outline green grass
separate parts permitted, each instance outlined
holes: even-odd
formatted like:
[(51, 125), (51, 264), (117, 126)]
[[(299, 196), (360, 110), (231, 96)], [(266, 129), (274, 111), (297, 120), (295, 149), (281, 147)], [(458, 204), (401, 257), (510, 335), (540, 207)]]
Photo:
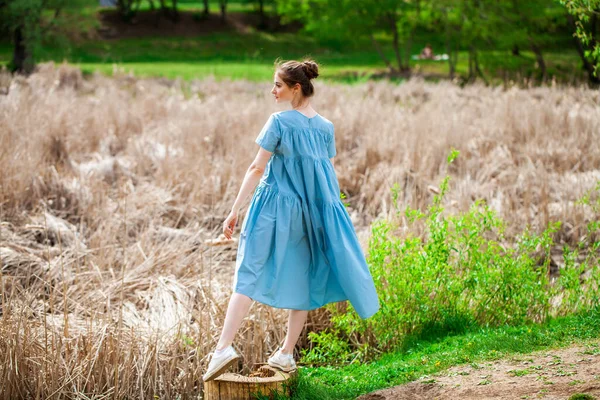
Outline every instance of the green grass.
[[(296, 59), (312, 55), (321, 65), (321, 78), (350, 83), (364, 81), (371, 73), (385, 71), (385, 66), (376, 52), (365, 46), (323, 42), (289, 33), (274, 35), (262, 32), (256, 32), (247, 36), (233, 33), (215, 33), (192, 38), (167, 37), (163, 38), (139, 38), (99, 41), (85, 41), (64, 46), (57, 43), (44, 45), (38, 57), (40, 61), (53, 61), (59, 63), (65, 60), (80, 67), (86, 74), (96, 70), (110, 75), (114, 64), (139, 76), (161, 76), (169, 78), (200, 79), (212, 75), (217, 79), (247, 79), (253, 81), (270, 81), (273, 72), (272, 65), (275, 58)], [(576, 51), (546, 54), (550, 72), (564, 76), (571, 75), (579, 61)], [(448, 64), (444, 61), (413, 61), (412, 65), (418, 72), (448, 76)], [(533, 55), (524, 51), (518, 66), (507, 66), (514, 73), (520, 69), (527, 75), (532, 70), (535, 63)], [(12, 55), (12, 47), (6, 42), (0, 45), (0, 64), (8, 64)], [(457, 68), (459, 74), (467, 74), (468, 53), (460, 52)], [(482, 58), (499, 60), (505, 63), (507, 53), (502, 51), (483, 52)], [(393, 60), (393, 52), (388, 46), (387, 56)], [(415, 45), (414, 53), (418, 53), (418, 45)], [(491, 79), (493, 71), (487, 71)]]
[[(313, 39), (292, 34), (273, 34), (259, 32), (249, 35), (240, 35), (233, 33), (215, 33), (192, 38), (169, 37), (163, 38), (140, 38), (74, 43), (67, 47), (58, 45), (45, 45), (39, 56), (39, 60), (61, 62), (65, 60), (79, 66), (86, 72), (97, 70), (104, 73), (111, 73), (114, 63), (138, 76), (162, 76), (172, 78), (180, 76), (184, 79), (202, 78), (212, 74), (218, 79), (247, 79), (255, 81), (271, 80), (273, 71), (273, 62), (278, 56), (287, 59), (314, 56), (322, 65), (322, 78), (345, 80), (348, 72), (369, 73), (383, 67), (376, 53), (359, 49), (334, 49), (332, 44), (320, 43)], [(0, 63), (7, 64), (12, 56), (12, 49), (9, 44), (5, 43), (0, 46)]]
[(555, 318), (541, 325), (533, 324), (516, 327), (505, 326), (494, 328), (481, 328), (459, 335), (438, 337), (416, 342), (404, 352), (385, 354), (375, 361), (367, 364), (354, 364), (342, 366), (307, 367), (299, 368), (299, 375), (293, 382), (296, 392), (292, 399), (352, 399), (364, 393), (413, 381), (423, 376), (445, 370), (452, 366), (462, 364), (476, 364), (520, 354), (527, 354), (537, 350), (547, 350), (564, 347), (576, 343), (581, 345), (592, 339), (600, 338), (600, 307), (592, 310), (564, 317)]
[[(185, 80), (200, 79), (212, 76), (218, 81), (227, 80), (245, 79), (250, 81), (265, 82), (269, 85), (272, 78), (273, 70), (270, 64), (237, 63), (233, 62), (221, 63), (182, 63), (157, 62), (153, 63), (120, 63), (114, 65), (126, 72), (130, 72), (139, 77), (148, 77), (161, 76), (173, 79), (180, 77)], [(358, 68), (354, 69), (350, 67), (330, 68), (319, 78), (352, 83), (367, 79), (365, 77), (345, 75), (347, 69), (355, 72)], [(78, 63), (77, 66), (81, 68), (85, 75), (97, 71), (109, 76), (113, 74), (113, 64)], [(369, 69), (363, 67), (362, 71), (368, 73)]]
[[(200, 79), (212, 75), (217, 79), (246, 79), (254, 81), (270, 80), (272, 76), (272, 64), (275, 58), (294, 59), (311, 56), (321, 63), (322, 69), (321, 79), (328, 79), (348, 83), (361, 82), (369, 78), (372, 73), (386, 71), (385, 65), (369, 41), (319, 40), (304, 34), (284, 33), (274, 34), (253, 30), (248, 34), (243, 35), (232, 32), (221, 32), (192, 37), (171, 37), (133, 38), (113, 40), (79, 40), (73, 43), (47, 38), (37, 57), (38, 61), (68, 62), (80, 66), (86, 74), (96, 70), (108, 75), (112, 72), (114, 64), (139, 76), (160, 76), (169, 78)], [(480, 58), (492, 83), (500, 83), (504, 74), (500, 69), (509, 70), (511, 76), (529, 76), (534, 70), (535, 60), (533, 54), (524, 50), (521, 57), (511, 57), (508, 51), (482, 51)], [(577, 67), (581, 64), (575, 50), (565, 51), (565, 39), (562, 33), (557, 39), (555, 48), (545, 53), (549, 72), (570, 81), (573, 75), (585, 77)], [(88, 31), (98, 26), (97, 14), (101, 8), (97, 6), (84, 6), (76, 4), (65, 11), (65, 29), (70, 33)], [(418, 54), (425, 43), (431, 43), (437, 53), (444, 53), (443, 37), (432, 32), (421, 31), (412, 45), (411, 54)], [(447, 76), (449, 68), (446, 61), (413, 61), (410, 65), (417, 71), (427, 75)], [(9, 43), (3, 41), (0, 45), (0, 64), (7, 65), (12, 57), (12, 49)], [(377, 37), (385, 49), (387, 59), (394, 60), (395, 56), (391, 46), (391, 38), (380, 33)], [(468, 53), (464, 51), (460, 52), (456, 73), (466, 75), (468, 71)], [(201, 3), (185, 0), (179, 2), (181, 12), (203, 8)], [(254, 5), (234, 2), (229, 5), (229, 11), (250, 12)], [(210, 7), (212, 13), (218, 13), (218, 3), (211, 0)], [(147, 9), (148, 3), (143, 1), (142, 10)]]
[[(298, 384), (298, 398), (352, 398), (371, 391), (408, 382), (461, 363), (473, 363), (570, 344), (600, 337), (600, 304), (598, 294), (599, 265), (596, 251), (600, 248), (600, 242), (580, 242), (575, 249), (563, 247), (564, 265), (557, 280), (550, 286), (548, 271), (548, 258), (540, 260), (533, 256), (537, 248), (549, 250), (554, 247), (554, 236), (561, 222), (553, 222), (541, 233), (531, 232), (527, 226), (509, 246), (503, 245), (506, 223), (487, 205), (476, 199), (467, 212), (445, 215), (442, 200), (447, 190), (450, 176), (446, 175), (430, 205), (423, 211), (398, 204), (399, 185), (392, 186), (392, 205), (396, 212), (372, 225), (368, 258), (381, 308), (373, 317), (363, 321), (356, 313), (330, 307), (332, 327), (322, 331), (308, 333), (313, 346), (301, 352), (304, 364), (318, 363), (315, 367), (302, 370)], [(426, 222), (423, 236), (397, 237), (398, 226), (406, 226), (411, 232), (417, 219)], [(592, 194), (600, 190), (600, 181), (596, 188), (585, 194), (577, 203), (590, 205), (594, 211), (600, 210), (600, 200), (592, 200)], [(600, 224), (595, 219), (586, 225), (590, 235), (596, 234)], [(550, 307), (552, 298), (560, 293), (564, 297), (559, 307)], [(591, 250), (581, 263), (576, 263), (579, 252), (583, 247)], [(584, 283), (580, 281), (580, 272), (589, 268), (591, 273)], [(460, 152), (453, 148), (447, 161), (450, 165)]]

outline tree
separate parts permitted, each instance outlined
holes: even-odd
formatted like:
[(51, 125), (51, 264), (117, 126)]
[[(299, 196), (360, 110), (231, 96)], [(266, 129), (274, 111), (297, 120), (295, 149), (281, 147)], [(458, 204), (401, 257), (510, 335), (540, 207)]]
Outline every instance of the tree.
[(462, 44), (463, 40), (462, 23), (463, 16), (461, 14), (460, 3), (456, 0), (440, 0), (431, 4), (431, 11), (433, 16), (432, 21), (433, 27), (443, 34), (446, 52), (448, 55), (449, 79), (454, 79), (456, 71), (456, 66), (458, 59), (459, 48)]
[(221, 13), (221, 21), (223, 24), (226, 23), (226, 11), (228, 0), (219, 0), (219, 5)]
[(484, 74), (479, 61), (479, 50), (484, 46), (491, 44), (493, 35), (497, 32), (498, 18), (493, 7), (496, 2), (492, 0), (434, 0), (430, 3), (434, 21), (439, 21), (438, 31), (444, 35), (446, 49), (448, 56), (450, 78), (454, 78), (458, 56), (459, 48), (465, 48), (468, 52), (468, 72), (467, 81), (472, 82), (479, 76), (487, 83), (487, 79)]
[(468, 50), (468, 73), (467, 82), (473, 82), (478, 76), (483, 79), (486, 84), (488, 83), (479, 61), (479, 51), (486, 43), (489, 47), (493, 35), (497, 34), (497, 15), (493, 11), (494, 0), (463, 0), (459, 2), (458, 10), (462, 20), (462, 24), (461, 31), (463, 40)]
[[(282, 17), (284, 23), (295, 20), (303, 21), (305, 31), (312, 33), (323, 38), (332, 38), (353, 41), (357, 39), (366, 39), (370, 41), (390, 72), (395, 73), (402, 72), (407, 74), (410, 70), (410, 53), (415, 30), (419, 23), (422, 0), (382, 0), (375, 2), (368, 2), (349, 0), (277, 0), (277, 11)], [(381, 43), (380, 36), (387, 36), (391, 38), (395, 61), (391, 61), (387, 56)]]
[(547, 33), (550, 29), (551, 20), (546, 15), (545, 10), (551, 4), (544, 0), (532, 0), (525, 2), (517, 0), (512, 0), (506, 3), (506, 19), (509, 24), (509, 29), (507, 33), (513, 33), (509, 36), (512, 40), (512, 47), (529, 47), (536, 57), (536, 61), (540, 71), (540, 78), (543, 83), (547, 77), (547, 72), (546, 63), (543, 56), (542, 49), (545, 43), (550, 39)]
[(253, 4), (255, 9), (259, 15), (260, 19), (258, 26), (259, 29), (263, 29), (267, 27), (267, 15), (265, 11), (265, 6), (273, 4), (275, 2), (272, 0), (243, 0), (240, 2), (248, 4)]
[[(117, 7), (118, 11), (123, 19), (123, 20), (127, 21), (131, 21), (139, 9), (141, 4), (141, 0), (117, 0)], [(151, 9), (154, 9), (154, 3), (150, 0)]]
[(583, 62), (584, 67), (588, 74), (590, 81), (596, 83), (600, 83), (598, 72), (600, 65), (600, 43), (598, 31), (599, 27), (598, 18), (600, 14), (600, 0), (559, 0), (561, 4), (565, 6), (568, 12), (569, 21), (575, 31), (574, 35), (578, 52)]
[(56, 26), (56, 22), (63, 8), (67, 5), (67, 0), (0, 0), (0, 22), (5, 30), (11, 35), (13, 44), (13, 56), (9, 68), (12, 72), (16, 72), (28, 74), (32, 72), (35, 66), (36, 55), (39, 51), (41, 45), (42, 37)]
[(174, 22), (178, 22), (180, 17), (177, 5), (177, 0), (169, 0), (171, 1), (163, 0), (159, 0), (161, 13), (169, 19)]
[(526, 2), (515, 0), (510, 0), (495, 4), (496, 13), (499, 17), (498, 32), (496, 43), (496, 47), (510, 50), (514, 56), (520, 56), (520, 49), (529, 48), (534, 54), (539, 72), (539, 78), (543, 83), (547, 78), (547, 68), (543, 53), (544, 48), (554, 40), (552, 33), (557, 30), (557, 24), (552, 16), (558, 14), (561, 19), (563, 11), (558, 4), (544, 0), (530, 0)]
[[(560, 20), (562, 11), (558, 4), (545, 0), (530, 0), (526, 2), (515, 0), (498, 1), (494, 0), (437, 0), (429, 3), (433, 14), (432, 20), (439, 34), (444, 36), (448, 57), (450, 77), (454, 78), (459, 49), (466, 49), (468, 53), (468, 82), (480, 77), (487, 82), (482, 65), (497, 66), (510, 69), (507, 64), (514, 66), (518, 64), (529, 64), (528, 60), (521, 56), (520, 49), (529, 49), (534, 53), (539, 72), (539, 77), (543, 82), (547, 77), (547, 70), (543, 50), (556, 37), (551, 34), (558, 29), (556, 17)], [(500, 57), (487, 53), (480, 61), (480, 52), (484, 49), (506, 50), (512, 57)]]

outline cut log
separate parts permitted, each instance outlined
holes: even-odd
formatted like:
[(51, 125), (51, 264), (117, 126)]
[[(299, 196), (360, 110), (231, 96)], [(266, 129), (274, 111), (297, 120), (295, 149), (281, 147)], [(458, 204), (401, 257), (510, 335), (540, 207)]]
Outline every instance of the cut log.
[(276, 393), (290, 396), (290, 388), (289, 379), (297, 375), (297, 370), (287, 373), (271, 367), (267, 365), (263, 365), (256, 371), (247, 376), (234, 373), (225, 373), (214, 379), (204, 383), (204, 400), (255, 400), (258, 393), (271, 397)]

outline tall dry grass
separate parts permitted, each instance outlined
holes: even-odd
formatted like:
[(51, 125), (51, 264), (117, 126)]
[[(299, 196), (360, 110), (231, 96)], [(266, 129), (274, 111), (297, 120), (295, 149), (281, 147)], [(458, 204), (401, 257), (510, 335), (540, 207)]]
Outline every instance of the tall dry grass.
[[(273, 104), (269, 83), (198, 81), (188, 82), (134, 78), (117, 70), (114, 79), (97, 75), (85, 80), (79, 71), (65, 65), (44, 64), (29, 78), (2, 76), (0, 96), (0, 237), (1, 283), (0, 385), (3, 399), (73, 397), (94, 393), (118, 397), (191, 396), (200, 393), (207, 355), (217, 343), (231, 289), (236, 246), (207, 246), (205, 240), (217, 237), (246, 170), (259, 147), (252, 143), (270, 113), (283, 109)], [(397, 86), (382, 81), (352, 86), (316, 83), (315, 108), (335, 124), (338, 154), (335, 168), (357, 229), (366, 235), (370, 221), (389, 212), (391, 185), (400, 183), (400, 201), (413, 207), (425, 207), (445, 172), (446, 158), (451, 145), (462, 152), (451, 166), (452, 186), (447, 195), (447, 211), (466, 210), (475, 198), (485, 198), (517, 234), (527, 224), (541, 231), (551, 219), (565, 222), (557, 240), (575, 244), (582, 236), (591, 211), (573, 203), (600, 180), (600, 100), (597, 90), (551, 87), (506, 90), (475, 85), (461, 89), (449, 83), (431, 84), (416, 80)], [(234, 342), (245, 358), (236, 370), (246, 374), (284, 340), (287, 311), (254, 303)], [(311, 312), (298, 347), (310, 346), (305, 333), (328, 326), (328, 311), (321, 309)]]

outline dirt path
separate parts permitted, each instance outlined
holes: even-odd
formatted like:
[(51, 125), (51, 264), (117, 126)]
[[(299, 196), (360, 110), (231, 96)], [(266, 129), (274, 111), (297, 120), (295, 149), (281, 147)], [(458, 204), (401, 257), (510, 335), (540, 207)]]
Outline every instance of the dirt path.
[(546, 350), (523, 355), (515, 355), (505, 359), (475, 364), (456, 366), (437, 374), (423, 377), (416, 381), (386, 389), (376, 391), (360, 396), (356, 400), (401, 400), (405, 399), (416, 400), (424, 399), (441, 400), (523, 399), (566, 400), (575, 393), (585, 393), (594, 396), (600, 400), (600, 340), (597, 339), (562, 349)]

